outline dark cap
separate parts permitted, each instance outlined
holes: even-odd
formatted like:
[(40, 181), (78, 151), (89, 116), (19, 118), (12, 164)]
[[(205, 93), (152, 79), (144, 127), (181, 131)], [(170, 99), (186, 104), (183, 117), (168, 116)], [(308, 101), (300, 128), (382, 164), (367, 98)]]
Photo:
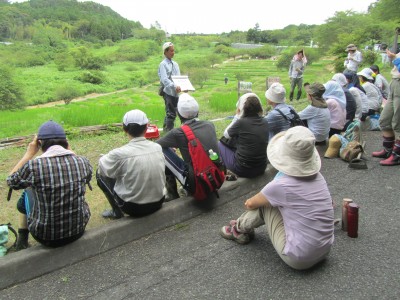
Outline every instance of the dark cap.
[(380, 71), (378, 66), (376, 65), (371, 65), (370, 68), (372, 71), (377, 72), (379, 73)]
[(51, 120), (41, 125), (38, 131), (38, 136), (36, 137), (40, 140), (51, 139), (66, 139), (66, 135), (64, 130), (61, 125)]
[(323, 95), (325, 92), (325, 88), (323, 84), (319, 83), (312, 83), (314, 84), (304, 86), (306, 93), (310, 95), (312, 100), (312, 106), (318, 107), (321, 108), (327, 108), (327, 104), (324, 98), (323, 99)]
[(325, 91), (325, 88), (323, 84), (319, 83), (314, 83), (310, 85), (306, 85), (305, 88), (306, 92), (310, 95), (315, 98), (321, 98)]

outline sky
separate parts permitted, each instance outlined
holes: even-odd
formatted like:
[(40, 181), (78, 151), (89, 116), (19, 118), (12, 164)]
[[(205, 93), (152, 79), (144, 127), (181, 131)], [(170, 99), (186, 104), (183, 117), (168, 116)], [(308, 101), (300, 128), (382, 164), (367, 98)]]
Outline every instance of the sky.
[[(219, 33), (237, 30), (244, 31), (255, 27), (257, 22), (261, 30), (281, 29), (291, 24), (298, 25), (302, 24), (313, 25), (323, 24), (328, 18), (333, 17), (336, 11), (345, 11), (350, 10), (362, 13), (366, 13), (369, 5), (377, 0), (304, 0), (300, 1), (292, 0), (279, 0), (275, 1), (267, 0), (202, 0), (198, 1), (190, 0), (96, 0), (96, 2), (109, 7), (126, 19), (140, 22), (146, 29), (158, 22), (163, 30), (172, 34), (177, 33)], [(23, 2), (27, 0), (19, 0), (11, 2)]]

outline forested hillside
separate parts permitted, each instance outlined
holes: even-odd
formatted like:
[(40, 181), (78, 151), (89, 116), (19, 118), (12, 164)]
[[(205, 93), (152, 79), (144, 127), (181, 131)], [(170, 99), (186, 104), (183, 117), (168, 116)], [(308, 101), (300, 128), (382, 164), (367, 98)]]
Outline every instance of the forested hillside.
[[(135, 86), (139, 87), (157, 82), (156, 68), (162, 55), (160, 47), (166, 38), (166, 34), (157, 22), (149, 28), (144, 28), (138, 21), (125, 19), (109, 8), (93, 2), (79, 2), (75, 0), (34, 0), (18, 3), (11, 3), (7, 0), (0, 0), (0, 110), (19, 108), (31, 104), (43, 103), (58, 100), (67, 100), (93, 92), (99, 93)], [(230, 59), (242, 58), (277, 59), (276, 68), (285, 69), (293, 54), (291, 47), (308, 47), (307, 56), (310, 64), (324, 56), (337, 57), (332, 68), (340, 73), (342, 67), (346, 44), (354, 43), (362, 50), (365, 58), (365, 64), (370, 64), (379, 58), (379, 52), (370, 50), (375, 43), (387, 43), (390, 48), (393, 44), (395, 28), (400, 26), (400, 0), (378, 0), (371, 4), (367, 13), (358, 13), (351, 11), (338, 11), (322, 25), (304, 24), (296, 25), (292, 24), (278, 30), (261, 29), (258, 24), (246, 31), (233, 31), (217, 35), (180, 34), (169, 37), (176, 45), (182, 71), (190, 76), (197, 88), (201, 88), (207, 83), (214, 66)], [(237, 49), (231, 45), (238, 43), (262, 44), (258, 49)], [(238, 69), (235, 80), (241, 80), (247, 76)]]
[(0, 6), (0, 39), (5, 40), (27, 40), (38, 41), (45, 36), (52, 38), (55, 40), (64, 38), (66, 39), (77, 38), (92, 40), (98, 39), (103, 40), (109, 39), (115, 41), (133, 36), (132, 30), (136, 28), (139, 29), (143, 27), (139, 22), (129, 21), (118, 14), (109, 8), (93, 2), (79, 2), (75, 0), (31, 0), (26, 2), (10, 4), (8, 1), (2, 0)]

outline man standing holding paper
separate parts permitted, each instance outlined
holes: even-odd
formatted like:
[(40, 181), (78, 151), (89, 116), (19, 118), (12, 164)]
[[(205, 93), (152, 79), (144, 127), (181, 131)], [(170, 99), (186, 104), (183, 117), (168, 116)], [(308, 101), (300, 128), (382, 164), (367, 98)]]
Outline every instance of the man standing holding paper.
[(179, 95), (177, 94), (181, 92), (181, 88), (175, 84), (172, 80), (172, 76), (179, 76), (180, 72), (179, 65), (171, 59), (174, 57), (174, 45), (170, 42), (166, 42), (163, 46), (163, 50), (165, 58), (159, 65), (158, 74), (162, 88), (162, 95), (164, 99), (165, 103), (165, 107), (166, 115), (164, 121), (163, 128), (164, 132), (168, 132), (174, 128), (174, 123), (176, 116), (177, 107), (178, 99)]

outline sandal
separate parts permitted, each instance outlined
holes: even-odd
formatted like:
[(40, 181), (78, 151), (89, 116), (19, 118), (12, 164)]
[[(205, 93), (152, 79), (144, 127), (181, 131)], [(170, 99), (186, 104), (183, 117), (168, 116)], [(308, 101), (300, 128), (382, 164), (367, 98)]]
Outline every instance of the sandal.
[(234, 174), (228, 174), (230, 175), (226, 175), (225, 178), (226, 181), (235, 181), (237, 180), (237, 176)]

